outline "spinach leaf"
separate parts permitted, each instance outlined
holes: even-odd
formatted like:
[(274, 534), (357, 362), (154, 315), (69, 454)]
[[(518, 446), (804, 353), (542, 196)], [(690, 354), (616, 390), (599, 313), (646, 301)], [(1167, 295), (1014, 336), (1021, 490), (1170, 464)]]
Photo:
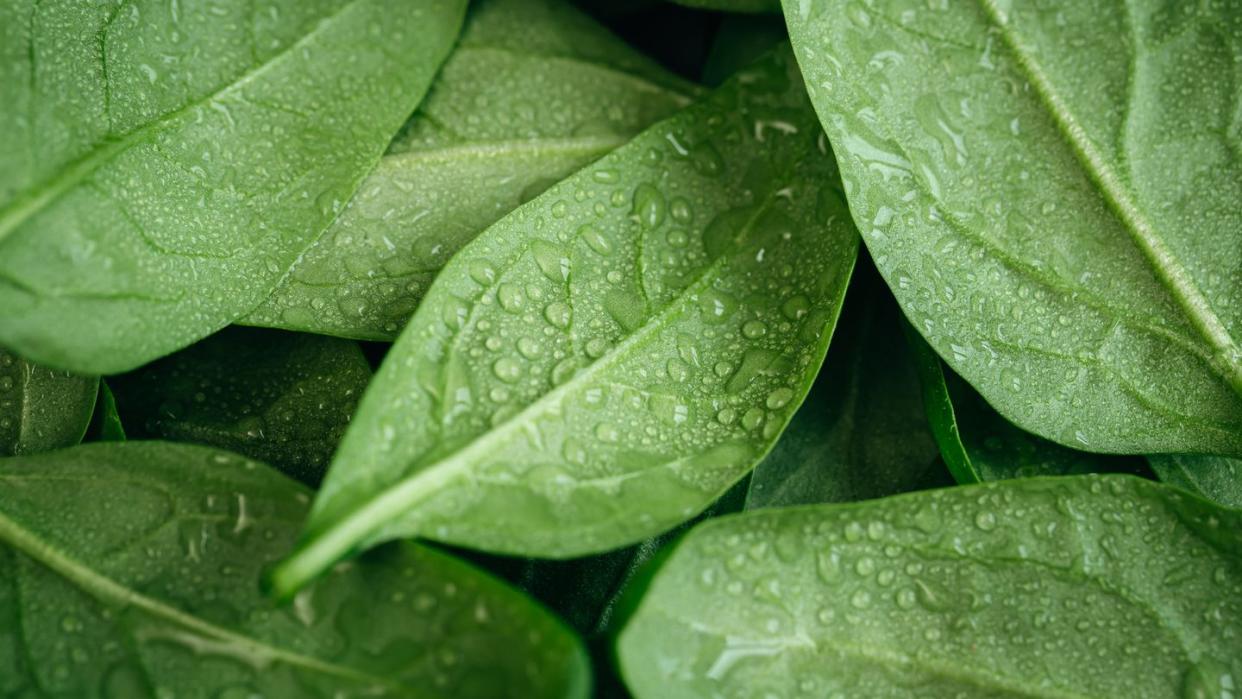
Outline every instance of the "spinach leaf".
[(318, 484), (373, 373), (356, 342), (334, 338), (261, 329), (232, 327), (133, 373), (111, 379), (117, 395), (119, 411), (134, 438), (183, 441), (219, 447), (263, 461), (308, 484)]
[(1148, 457), (1149, 464), (1161, 481), (1184, 489), (1227, 507), (1242, 508), (1242, 460), (1198, 455), (1159, 455)]
[(275, 607), (259, 590), (260, 571), (288, 547), (309, 503), (309, 491), (261, 464), (216, 449), (154, 442), (91, 444), (42, 456), (0, 460), (0, 624), (0, 695), (18, 696), (127, 697), (188, 696), (586, 697), (590, 680), (580, 644), (561, 624), (516, 592), (446, 555), (412, 544), (396, 544), (333, 572), (286, 607)]
[(107, 380), (99, 379), (99, 393), (95, 403), (95, 409), (89, 426), (87, 430), (87, 440), (92, 441), (126, 441), (126, 435), (123, 422), (117, 408), (115, 396), (108, 384)]
[(128, 370), (206, 336), (261, 304), (303, 250), (330, 225), (421, 97), (451, 47), (464, 12), (465, 1), (276, 0), (259, 9), (247, 3), (43, 3), (21, 0), (0, 5), (0, 104), (0, 236), (0, 341), (35, 361), (84, 373), (105, 374)]
[(35, 453), (77, 444), (83, 437), (94, 409), (99, 381), (97, 377), (86, 377), (50, 369), (30, 362), (0, 347), (0, 456)]
[(918, 333), (906, 323), (906, 338), (915, 358), (922, 384), (925, 410), (942, 457), (958, 482), (965, 484), (1025, 477), (1115, 472), (1146, 476), (1150, 475), (1141, 458), (1084, 452), (1066, 447), (1021, 430), (999, 414), (963, 380), (945, 367), (941, 359)]
[(868, 499), (951, 483), (927, 423), (920, 398), (918, 376), (901, 336), (899, 312), (868, 260), (861, 259), (847, 296), (844, 314), (822, 370), (807, 399), (769, 455), (754, 469), (745, 509)]
[(858, 504), (762, 510), (701, 524), (673, 551), (618, 641), (623, 674), (635, 696), (668, 699), (727, 696), (1004, 697), (1224, 697), (1242, 671), (1242, 515), (1151, 481), (1116, 475), (1017, 480), (904, 495)]
[(882, 1), (864, 5), (805, 0), (785, 0), (786, 16), (807, 84), (839, 160), (853, 215), (877, 264), (916, 328), (945, 360), (1007, 418), (1026, 429), (1071, 447), (1114, 453), (1242, 453), (1242, 303), (1242, 261), (1237, 242), (1242, 223), (1242, 162), (1237, 145), (1236, 90), (1229, 79), (1242, 59), (1242, 15), (1232, 3), (1065, 3), (1051, 9), (1035, 3)]
[(643, 128), (687, 105), (695, 88), (670, 75), (570, 6), (553, 0), (494, 0), (474, 4), (461, 38), (422, 105), (327, 233), (303, 255), (270, 298), (240, 322), (363, 339), (394, 340), (445, 261), (485, 228), (550, 185), (629, 140)]
[(564, 557), (606, 550), (654, 535), (694, 516), (742, 477), (769, 449), (803, 398), (823, 358), (857, 251), (857, 238), (837, 189), (832, 160), (787, 51), (781, 51), (693, 106), (557, 185), (490, 228), (449, 262), (379, 371), (330, 469), (299, 548), (274, 574), (275, 589), (287, 595), (351, 551), (387, 539), (417, 535), (494, 552)]

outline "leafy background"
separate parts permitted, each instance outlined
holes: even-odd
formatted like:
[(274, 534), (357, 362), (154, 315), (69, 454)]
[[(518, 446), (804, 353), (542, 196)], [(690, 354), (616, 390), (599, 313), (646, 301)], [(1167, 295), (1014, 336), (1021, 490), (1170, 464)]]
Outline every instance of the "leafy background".
[(1242, 352), (1238, 350), (1242, 219), (1237, 66), (1242, 64), (1242, 6), (1235, 2), (964, 3), (801, 0), (497, 0), (226, 3), (39, 3), (0, 5), (0, 379), (0, 624), (0, 696), (450, 696), (454, 697), (983, 696), (1233, 697), (1242, 671)]

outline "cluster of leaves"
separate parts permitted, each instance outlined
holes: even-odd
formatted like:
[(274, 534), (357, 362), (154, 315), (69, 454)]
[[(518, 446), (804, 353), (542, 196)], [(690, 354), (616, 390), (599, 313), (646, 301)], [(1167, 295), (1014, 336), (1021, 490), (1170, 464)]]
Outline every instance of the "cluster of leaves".
[(0, 8), (0, 565), (0, 697), (779, 697), (1235, 697), (1242, 679), (1242, 266), (1242, 6), (1236, 0), (1023, 3), (908, 0), (593, 0), (272, 0), (210, 3), (7, 1)]

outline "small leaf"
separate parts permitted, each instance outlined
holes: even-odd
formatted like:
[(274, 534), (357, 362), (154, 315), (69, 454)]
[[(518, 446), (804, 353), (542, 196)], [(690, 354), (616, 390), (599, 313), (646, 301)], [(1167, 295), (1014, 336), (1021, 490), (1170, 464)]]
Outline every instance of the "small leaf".
[(1115, 475), (1016, 480), (909, 494), (857, 504), (762, 510), (706, 522), (684, 538), (658, 573), (619, 641), (619, 657), (626, 682), (638, 698), (683, 699), (729, 696), (970, 697), (1131, 698), (1228, 696), (1242, 670), (1242, 514), (1150, 481)]
[(667, 73), (568, 4), (551, 0), (495, 0), (474, 5), (460, 40), (419, 109), (327, 233), (307, 251), (264, 304), (240, 322), (362, 339), (394, 340), (446, 261), (481, 231), (550, 185), (624, 143), (645, 127), (687, 105), (696, 89)]
[(464, 13), (465, 0), (276, 0), (258, 8), (249, 3), (3, 3), (0, 14), (5, 39), (0, 44), (0, 160), (0, 341), (35, 361), (84, 373), (107, 374), (128, 370), (203, 338), (260, 305), (302, 252), (330, 225), (421, 97), (451, 47)]
[(76, 444), (83, 438), (95, 406), (99, 382), (98, 377), (86, 377), (51, 369), (32, 363), (0, 347), (0, 456), (38, 453)]
[(726, 12), (751, 13), (780, 12), (780, 0), (672, 0), (678, 4), (689, 7)]
[(721, 19), (703, 68), (703, 83), (712, 86), (719, 86), (736, 72), (745, 67), (788, 39), (783, 19), (778, 15), (762, 17), (730, 15)]
[(220, 450), (156, 442), (91, 444), (40, 456), (0, 460), (0, 654), (0, 691), (6, 696), (121, 697), (190, 696), (235, 697), (372, 696), (465, 698), (524, 697), (587, 697), (590, 676), (580, 644), (562, 625), (519, 593), (443, 554), (412, 544), (396, 544), (334, 571), (285, 607), (277, 607), (260, 592), (260, 572), (287, 549), (309, 503), (309, 491), (267, 467)]
[(134, 372), (110, 379), (116, 391), (120, 413), (135, 439), (166, 439), (214, 446), (265, 461), (309, 485), (318, 484), (373, 373), (356, 341), (262, 329), (228, 328), (218, 334)]
[(1242, 509), (1242, 460), (1198, 455), (1160, 455), (1148, 457), (1149, 464), (1161, 481), (1184, 489), (1227, 507)]
[(1004, 416), (1027, 430), (1070, 447), (1113, 453), (1196, 452), (1242, 455), (1242, 248), (1242, 160), (1237, 143), (1237, 91), (1230, 79), (1242, 57), (1236, 4), (1177, 4), (1147, 0), (1057, 4), (1053, 9), (1031, 2), (918, 2), (887, 0), (866, 4), (803, 0), (785, 0), (786, 17), (807, 84), (840, 164), (852, 212), (870, 252), (912, 323), (942, 358)]
[(87, 431), (87, 441), (126, 441), (127, 439), (123, 423), (117, 409), (115, 396), (105, 379), (100, 379), (99, 384), (99, 394), (96, 401), (94, 413)]
[(917, 374), (901, 335), (899, 313), (871, 264), (860, 259), (847, 298), (847, 303), (823, 368), (807, 399), (769, 455), (754, 469), (745, 509), (864, 500), (951, 483), (924, 415)]
[(958, 482), (964, 484), (1025, 477), (1117, 472), (1146, 476), (1151, 475), (1139, 457), (1089, 453), (1069, 448), (1021, 430), (999, 414), (963, 380), (947, 368), (923, 338), (903, 320), (908, 344), (911, 348), (922, 383), (926, 415), (945, 463)]
[(564, 557), (602, 551), (649, 537), (694, 516), (742, 477), (768, 450), (802, 400), (822, 360), (858, 248), (836, 181), (832, 163), (789, 56), (784, 50), (693, 106), (544, 193), (486, 231), (450, 262), (381, 367), (334, 461), (300, 547), (275, 574), (275, 587), (287, 595), (347, 553), (385, 539), (416, 535), (495, 552)]

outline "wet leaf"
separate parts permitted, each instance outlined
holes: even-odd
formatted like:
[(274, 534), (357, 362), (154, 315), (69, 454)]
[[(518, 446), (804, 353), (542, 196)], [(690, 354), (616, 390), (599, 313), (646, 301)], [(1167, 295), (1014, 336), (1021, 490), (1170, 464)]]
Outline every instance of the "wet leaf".
[(694, 516), (738, 480), (765, 454), (799, 405), (820, 365), (858, 249), (829, 155), (787, 52), (745, 72), (712, 95), (564, 181), (490, 228), (450, 262), (379, 371), (332, 465), (300, 547), (275, 574), (275, 587), (286, 595), (351, 551), (390, 538), (416, 535), (495, 552), (564, 557), (602, 551), (650, 537)]
[(87, 377), (50, 369), (28, 361), (0, 347), (0, 456), (37, 453), (76, 444), (83, 438), (94, 409), (99, 382), (98, 377)]
[(1149, 464), (1161, 481), (1184, 489), (1227, 507), (1242, 509), (1242, 460), (1200, 455), (1160, 455), (1148, 457)]
[(464, 11), (464, 0), (428, 3), (415, 0), (275, 0), (260, 7), (247, 3), (44, 3), (22, 0), (0, 6), (0, 161), (0, 341), (35, 361), (84, 373), (105, 374), (126, 371), (206, 336), (260, 305), (299, 256), (333, 221), (424, 93), (453, 42)]
[(619, 639), (619, 657), (627, 683), (638, 699), (736, 696), (967, 697), (1132, 698), (1229, 696), (1242, 665), (1242, 515), (1151, 481), (1115, 475), (1028, 479), (910, 494), (855, 504), (761, 510), (701, 524), (677, 546)]
[(265, 303), (240, 322), (363, 339), (394, 340), (446, 261), (481, 231), (552, 184), (622, 144), (645, 127), (687, 105), (697, 89), (672, 76), (569, 5), (555, 0), (494, 0), (474, 3), (460, 40), (422, 104), (330, 229), (297, 263)]
[(310, 491), (266, 466), (220, 450), (157, 441), (86, 445), (45, 455), (0, 460), (0, 603), (0, 692), (7, 696), (59, 696), (140, 699), (159, 696), (270, 697), (587, 697), (590, 677), (581, 645), (559, 622), (515, 591), (449, 556), (410, 543), (395, 544), (331, 573), (287, 606), (277, 607), (259, 591), (260, 572), (286, 550), (306, 512)]
[(1242, 164), (1237, 146), (1237, 91), (1229, 79), (1242, 57), (1242, 14), (1233, 3), (1096, 2), (1059, 4), (891, 0), (861, 5), (821, 0), (785, 0), (786, 17), (806, 82), (839, 161), (852, 212), (867, 246), (911, 322), (942, 358), (1004, 416), (1027, 430), (1073, 448), (1114, 453), (1242, 453), (1242, 273), (1237, 231), (1242, 230)]
[(109, 379), (116, 391), (120, 416), (130, 426), (131, 438), (172, 440), (215, 446), (272, 464), (287, 474), (313, 486), (320, 481), (373, 373), (357, 343), (335, 338), (270, 330), (233, 327), (132, 373)]

